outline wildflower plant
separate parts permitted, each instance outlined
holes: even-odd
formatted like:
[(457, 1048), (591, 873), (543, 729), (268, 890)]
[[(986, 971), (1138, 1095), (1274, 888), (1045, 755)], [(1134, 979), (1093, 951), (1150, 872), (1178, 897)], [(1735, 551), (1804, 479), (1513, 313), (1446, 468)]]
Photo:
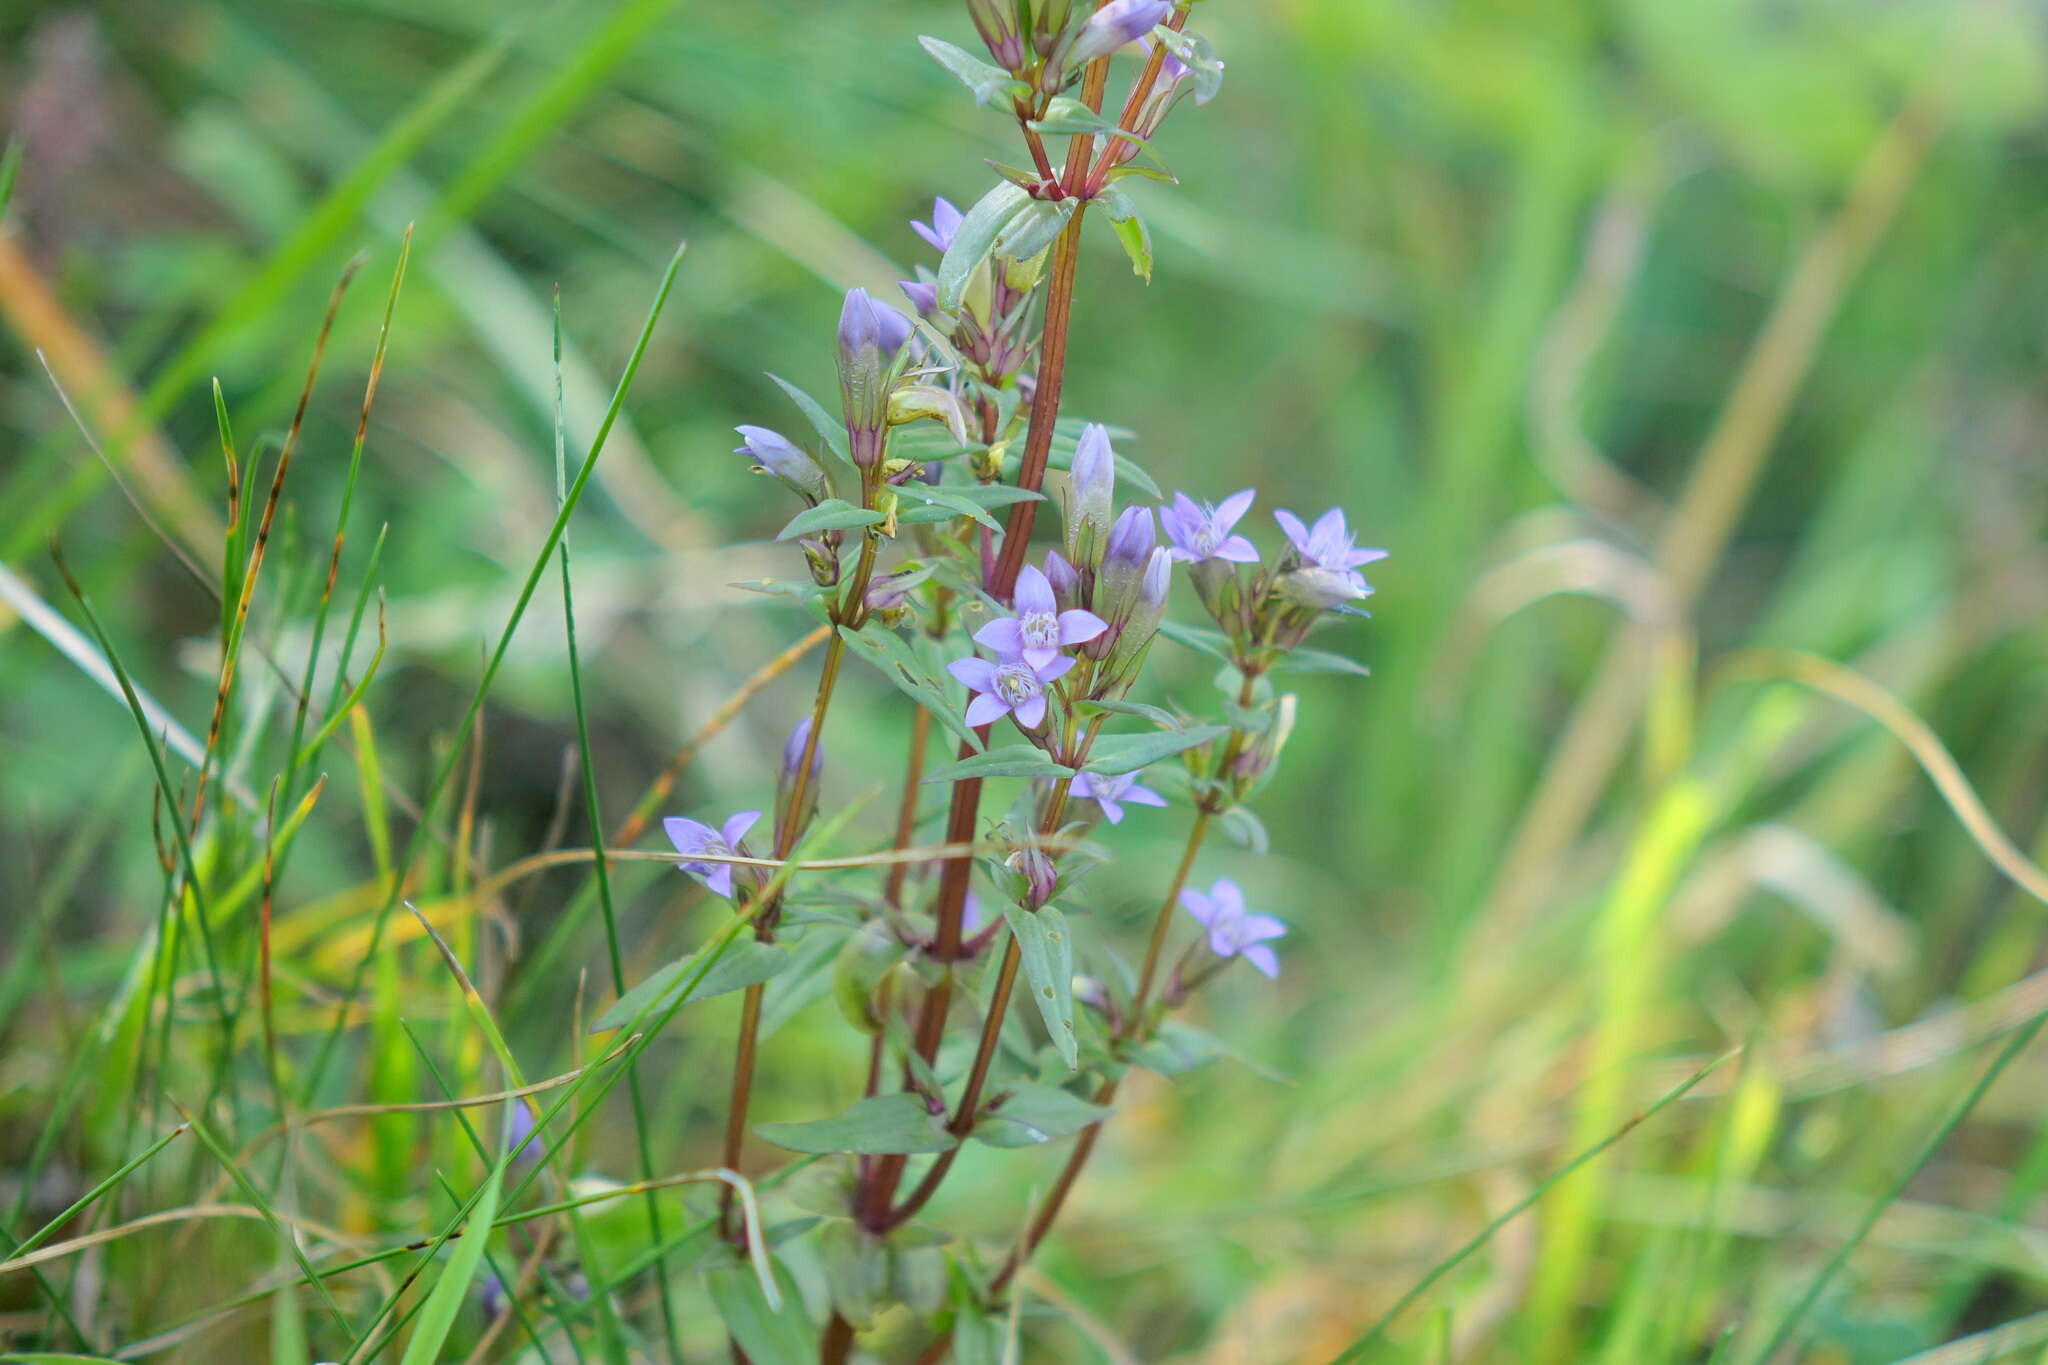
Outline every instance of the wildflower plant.
[[(309, 1285), (327, 1313), (307, 1349), (365, 1361), (405, 1336), (405, 1361), (436, 1359), (459, 1313), (480, 1305), (490, 1324), (472, 1359), (512, 1323), (548, 1359), (551, 1337), (623, 1361), (633, 1335), (661, 1336), (668, 1360), (682, 1359), (675, 1285), (699, 1272), (734, 1360), (843, 1362), (909, 1334), (923, 1359), (998, 1360), (1011, 1282), (1063, 1213), (1132, 1069), (1177, 1077), (1225, 1051), (1175, 1012), (1241, 960), (1269, 980), (1282, 973), (1288, 926), (1263, 910), (1257, 878), (1190, 883), (1216, 830), (1262, 853), (1265, 835), (1249, 804), (1284, 751), (1296, 704), (1273, 680), (1284, 669), (1364, 671), (1305, 642), (1318, 628), (1357, 615), (1371, 561), (1336, 508), (1307, 523), (1283, 510), (1263, 549), (1247, 518), (1258, 494), (1195, 486), (1168, 496), (1118, 448), (1131, 433), (1061, 408), (1086, 226), (1099, 222), (1139, 276), (1152, 276), (1151, 239), (1127, 183), (1174, 180), (1154, 144), (1177, 109), (1215, 96), (1224, 66), (1188, 23), (1192, 0), (966, 0), (985, 58), (933, 36), (923, 48), (1021, 138), (1024, 157), (965, 209), (940, 198), (907, 232), (921, 259), (896, 301), (848, 290), (829, 344), (837, 406), (779, 379), (795, 413), (739, 426), (737, 451), (788, 510), (783, 576), (742, 586), (792, 600), (813, 623), (779, 668), (818, 645), (810, 706), (782, 723), (772, 786), (706, 810), (662, 810), (673, 772), (590, 854), (590, 875), (562, 922), (601, 910), (607, 949), (589, 1032), (606, 1038), (572, 1073), (529, 1082), (487, 1008), (474, 940), (443, 937), (448, 908), (484, 897), (468, 880), (469, 804), (454, 836), (442, 826), (485, 696), (550, 561), (558, 558), (586, 821), (606, 830), (591, 767), (566, 531), (676, 274), (673, 262), (590, 450), (572, 468), (557, 412), (558, 513), (400, 850), (379, 841), (375, 908), (306, 1057), (281, 1044), (274, 1023), (270, 923), (273, 880), (321, 789), (310, 766), (346, 722), (375, 796), (374, 735), (354, 709), (370, 677), (345, 685), (369, 595), (360, 591), (320, 722), (308, 705), (344, 537), (336, 532), (282, 774), (263, 804), (217, 758), (243, 624), (299, 426), (285, 440), (267, 503), (231, 503), (220, 698), (191, 793), (170, 780), (141, 700), (121, 681), (155, 764), (171, 968), (188, 918), (205, 950), (210, 985), (185, 1005), (219, 1011), (223, 1040), (212, 1082), (234, 1072), (240, 1001), (255, 981), (277, 1132), (332, 1092), (353, 1020), (403, 1031), (381, 976), (404, 905), (449, 972), (448, 1016), (470, 1023), (504, 1079), (500, 1091), (446, 1106), (494, 1105), (496, 1124), (462, 1124), (485, 1181), (465, 1195), (447, 1181), (440, 1235), (391, 1247), (371, 1259), (410, 1258), (392, 1290), (363, 1310), (286, 1234), (278, 1282)], [(642, 1054), (687, 1004), (738, 995), (717, 1165), (675, 1177), (655, 1171)], [(752, 1112), (771, 992), (801, 978), (830, 993), (866, 1055), (859, 1098), (838, 1113), (764, 1124)], [(851, 666), (868, 665), (908, 700), (911, 748), (892, 840), (878, 851), (834, 853), (853, 811), (834, 805), (832, 743)], [(1065, 1148), (1064, 1165), (1017, 1237), (983, 1247), (924, 1220), (967, 1146)], [(628, 979), (608, 868), (630, 857), (664, 862), (725, 906), (709, 938), (651, 975)], [(1133, 931), (1093, 913), (1088, 876), (1112, 853), (1096, 835), (1129, 822), (1177, 831), (1183, 850), (1146, 897), (1157, 909)], [(590, 1189), (578, 1130), (623, 1081), (640, 1146), (638, 1182)], [(1149, 671), (1164, 641), (1220, 663), (1211, 700), (1167, 707)], [(607, 1253), (583, 1220), (586, 1206), (629, 1197), (645, 1207), (641, 1254)], [(200, 1113), (186, 1120), (277, 1230), (285, 1226)], [(437, 841), (456, 843), (447, 902), (414, 902)], [(260, 935), (238, 940), (206, 900), (261, 897)], [(261, 873), (223, 887), (211, 870), (233, 843), (261, 848)], [(222, 447), (238, 494), (237, 447), (220, 404)], [(671, 1186), (704, 1195), (678, 1227)], [(566, 1238), (528, 1236), (526, 1222), (559, 1217)], [(490, 883), (566, 859), (549, 849)], [(1127, 84), (1120, 106), (1103, 112), (1113, 73)], [(405, 266), (402, 251), (370, 390)], [(100, 647), (114, 651), (73, 584)], [(149, 1113), (168, 1095), (158, 1069)]]
[[(732, 901), (753, 942), (730, 1088), (724, 1167), (759, 1172), (783, 1152), (818, 1160), (803, 1173), (813, 1225), (769, 1258), (819, 1266), (825, 1312), (771, 1303), (739, 1276), (756, 1248), (728, 1190), (720, 1223), (735, 1288), (720, 1301), (736, 1352), (848, 1361), (865, 1332), (902, 1335), (902, 1309), (919, 1324), (925, 1359), (991, 1360), (1008, 1284), (1060, 1215), (1133, 1067), (1176, 1076), (1223, 1051), (1172, 1013), (1241, 958), (1266, 979), (1279, 976), (1286, 928), (1228, 878), (1188, 885), (1212, 829), (1264, 845), (1247, 800), (1268, 779), (1294, 718), (1271, 676), (1285, 667), (1357, 668), (1303, 642), (1370, 592), (1359, 570), (1382, 552), (1355, 548), (1341, 509), (1306, 524), (1284, 511), (1266, 551), (1246, 532), (1255, 491), (1159, 494), (1150, 477), (1115, 448), (1129, 433), (1061, 412), (1085, 222), (1100, 219), (1142, 277), (1153, 270), (1149, 234), (1123, 183), (1132, 176), (1172, 180), (1151, 141), (1175, 106), (1215, 94), (1223, 66), (1169, 0), (1114, 0), (1101, 6), (968, 0), (987, 60), (935, 37), (922, 45), (982, 103), (1007, 112), (1028, 157), (964, 210), (940, 197), (908, 234), (929, 252), (900, 287), (909, 314), (856, 288), (845, 296), (835, 340), (840, 412), (780, 379), (810, 430), (740, 426), (740, 452), (802, 500), (780, 537), (801, 547), (803, 578), (748, 585), (797, 598), (828, 631), (813, 703), (783, 755), (772, 849), (755, 859), (741, 842), (756, 815), (667, 822), (683, 870)], [(902, 815), (878, 888), (844, 890), (832, 915), (792, 907), (784, 878), (810, 848), (846, 654), (870, 662), (916, 706)], [(869, 1040), (864, 1095), (841, 1113), (761, 1126), (750, 1120), (764, 992), (809, 938), (837, 935), (833, 988), (845, 1018)], [(1067, 1145), (1066, 1165), (1013, 1245), (975, 1248), (919, 1221), (967, 1145)], [(1128, 942), (1088, 912), (1084, 878), (1109, 853), (1090, 835), (1136, 816), (1185, 824), (1185, 842), (1145, 930)], [(1164, 637), (1220, 659), (1219, 696), (1206, 716), (1145, 701), (1148, 662)], [(946, 790), (944, 825), (928, 831), (917, 819), (919, 791)], [(1034, 539), (1040, 507), (1055, 493), (1063, 524), (1055, 544)], [(1117, 115), (1101, 113), (1111, 72), (1127, 68), (1129, 87)], [(952, 763), (926, 761), (934, 725), (958, 740)], [(1200, 605), (1206, 624), (1170, 620), (1182, 597)], [(989, 803), (991, 782), (1019, 788), (1006, 810)]]

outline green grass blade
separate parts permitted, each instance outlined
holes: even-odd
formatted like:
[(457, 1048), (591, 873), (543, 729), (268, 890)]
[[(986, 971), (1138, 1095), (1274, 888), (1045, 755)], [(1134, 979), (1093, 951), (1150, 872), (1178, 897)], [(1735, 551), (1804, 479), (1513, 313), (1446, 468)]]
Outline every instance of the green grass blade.
[(468, 1293), (482, 1259), (497, 1212), (502, 1179), (502, 1166), (493, 1166), (468, 1221), (473, 1234), (461, 1238), (426, 1299), (412, 1335), (401, 1358), (401, 1365), (435, 1365)]

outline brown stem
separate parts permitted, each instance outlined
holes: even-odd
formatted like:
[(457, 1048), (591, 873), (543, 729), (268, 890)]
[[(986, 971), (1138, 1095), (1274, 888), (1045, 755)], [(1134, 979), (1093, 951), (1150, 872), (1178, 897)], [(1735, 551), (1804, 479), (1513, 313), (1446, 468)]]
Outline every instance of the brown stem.
[[(1168, 54), (1163, 44), (1154, 43), (1149, 60), (1129, 92), (1116, 125), (1121, 129), (1130, 129), (1139, 111), (1152, 91)], [(1084, 197), (1091, 198), (1101, 190), (1123, 144), (1121, 139), (1109, 137), (1081, 189)], [(1187, 10), (1183, 8), (1176, 11), (1166, 23), (1175, 31), (1181, 30), (1187, 20)]]

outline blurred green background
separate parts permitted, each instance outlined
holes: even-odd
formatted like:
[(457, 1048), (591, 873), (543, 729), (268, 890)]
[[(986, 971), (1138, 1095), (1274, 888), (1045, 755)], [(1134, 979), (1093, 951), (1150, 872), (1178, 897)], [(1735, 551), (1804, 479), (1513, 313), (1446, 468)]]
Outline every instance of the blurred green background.
[[(1235, 974), (1198, 1011), (1253, 1062), (1132, 1089), (1034, 1283), (1073, 1316), (1033, 1330), (1035, 1359), (1326, 1360), (1460, 1242), (1707, 1059), (1746, 1050), (1491, 1242), (1394, 1326), (1417, 1360), (1671, 1362), (1750, 1358), (1993, 1057), (1987, 1043), (2048, 1005), (2041, 905), (1996, 870), (1894, 736), (1752, 648), (1811, 652), (1867, 674), (1928, 725), (2022, 853), (2048, 850), (2048, 465), (2043, 459), (2048, 30), (2036, 5), (1985, 0), (1212, 0), (1195, 13), (1230, 69), (1216, 102), (1177, 114), (1158, 144), (1182, 184), (1137, 186), (1159, 246), (1149, 287), (1101, 234), (1083, 259), (1066, 411), (1134, 428), (1127, 455), (1200, 498), (1256, 483), (1260, 509), (1346, 507), (1363, 543), (1387, 546), (1372, 621), (1318, 640), (1370, 662), (1374, 677), (1302, 680), (1300, 729), (1264, 805), (1270, 853), (1212, 846), (1197, 876), (1233, 875), (1294, 926), (1278, 986)], [(399, 233), (418, 223), (341, 576), (358, 583), (378, 526), (390, 649), (366, 706), (396, 785), (423, 787), (554, 511), (549, 302), (561, 290), (572, 449), (589, 435), (673, 244), (690, 242), (672, 302), (573, 532), (589, 708), (605, 806), (620, 813), (733, 687), (804, 628), (787, 606), (724, 585), (794, 568), (765, 544), (787, 510), (731, 453), (733, 424), (797, 422), (766, 370), (825, 394), (840, 290), (888, 290), (923, 254), (904, 220), (981, 194), (1013, 138), (916, 48), (920, 32), (969, 41), (952, 4), (157, 3), (14, 5), (0, 12), (0, 109), (27, 151), (0, 245), (0, 627), (1, 1199), (52, 1215), (114, 1164), (122, 1094), (90, 1076), (28, 1191), (24, 1165), (158, 901), (148, 772), (124, 709), (21, 619), (25, 600), (70, 607), (43, 547), (56, 534), (140, 681), (199, 735), (214, 693), (216, 611), (103, 474), (35, 358), (40, 349), (153, 518), (202, 558), (217, 556), (225, 489), (207, 381), (216, 376), (244, 443), (283, 432), (329, 288), (348, 258), (367, 253), (312, 399), (257, 638), (300, 658)], [(2033, 1360), (2048, 1342), (2048, 1058), (2019, 1059), (1826, 1284), (1784, 1361)], [(494, 866), (546, 843), (573, 731), (557, 604), (543, 591), (491, 696), (475, 810)], [(342, 754), (277, 903), (304, 1032), (360, 947), (372, 857), (355, 777)], [(529, 881), (493, 912), (490, 987), (532, 1075), (564, 1068), (580, 971), (603, 1001), (594, 923), (534, 963), (574, 876)], [(712, 1006), (655, 1053), (663, 1168), (715, 1154), (732, 1012)], [(764, 765), (809, 692), (799, 667), (703, 752), (667, 808), (700, 816), (767, 801)], [(896, 694), (862, 673), (829, 732), (827, 805), (880, 786), (858, 829), (885, 831), (908, 718)], [(858, 1094), (858, 1051), (822, 1003), (770, 1039), (758, 1117), (812, 1117)], [(357, 1232), (423, 1226), (399, 1147), (349, 1129), (321, 1215)], [(631, 977), (701, 940), (718, 912), (642, 866), (621, 876)], [(1001, 1242), (1058, 1156), (964, 1163), (941, 1216)], [(1144, 811), (1116, 831), (1108, 932), (1135, 926), (1183, 830)], [(241, 1226), (199, 1236), (189, 1307), (226, 1295), (267, 1262)], [(447, 1009), (437, 962), (401, 933), (408, 1018)], [(1160, 696), (1206, 697), (1201, 659), (1163, 651)], [(0, 1334), (43, 1321), (20, 1275), (0, 1281)], [(630, 1126), (594, 1135), (591, 1169), (630, 1175)], [(372, 1053), (346, 1082), (384, 1099), (426, 1079), (379, 1073)], [(100, 1308), (109, 1344), (125, 1340), (119, 1285)], [(147, 1207), (197, 1198), (168, 1174)]]

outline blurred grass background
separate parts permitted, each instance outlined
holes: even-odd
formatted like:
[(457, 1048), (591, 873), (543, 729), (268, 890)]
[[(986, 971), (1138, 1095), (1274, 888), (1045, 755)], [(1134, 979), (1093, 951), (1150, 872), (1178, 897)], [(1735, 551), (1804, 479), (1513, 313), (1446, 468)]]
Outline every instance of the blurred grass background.
[[(2042, 12), (1991, 0), (1303, 0), (1217, 4), (1196, 13), (1230, 67), (1224, 93), (1161, 140), (1182, 186), (1138, 188), (1160, 246), (1149, 288), (1100, 240), (1084, 262), (1067, 410), (1136, 429), (1130, 452), (1164, 484), (1210, 498), (1256, 482), (1262, 510), (1345, 505), (1363, 542), (1388, 546), (1372, 623), (1324, 644), (1362, 653), (1374, 678), (1307, 680), (1289, 763), (1264, 800), (1272, 852), (1205, 855), (1295, 926), (1279, 986), (1233, 978), (1200, 1009), (1256, 1063), (1133, 1090), (1040, 1270), (1083, 1327), (1042, 1327), (1043, 1359), (1325, 1360), (1486, 1221), (1707, 1058), (1747, 1050), (1497, 1237), (1393, 1329), (1423, 1360), (1674, 1362), (1749, 1358), (1992, 1057), (1984, 1044), (2048, 1006), (2042, 906), (1996, 872), (1898, 741), (1851, 708), (1767, 675), (1753, 647), (1811, 652), (1867, 673), (1932, 727), (2021, 850), (2048, 852), (2048, 468), (2041, 456), (2048, 224)], [(277, 542), (285, 585), (254, 626), (286, 659), (300, 656), (398, 233), (419, 223), (341, 579), (355, 583), (379, 525), (391, 649), (367, 704), (387, 774), (419, 790), (553, 514), (549, 294), (562, 289), (572, 447), (589, 437), (663, 261), (690, 241), (673, 301), (575, 529), (580, 633), (605, 806), (621, 812), (721, 699), (801, 629), (793, 611), (724, 584), (786, 570), (763, 545), (783, 511), (730, 452), (732, 424), (793, 421), (765, 370), (825, 392), (839, 290), (888, 289), (917, 256), (905, 225), (938, 192), (968, 203), (1011, 143), (914, 44), (967, 29), (951, 4), (556, 5), (184, 2), (0, 11), (0, 107), (27, 149), (0, 254), (0, 557), (33, 595), (65, 601), (42, 545), (56, 533), (140, 680), (200, 735), (213, 694), (217, 613), (103, 476), (34, 356), (40, 348), (156, 519), (200, 557), (217, 556), (225, 493), (207, 381), (217, 375), (240, 434), (282, 433), (328, 289), (356, 250), (370, 263), (339, 316)], [(122, 706), (0, 606), (1, 1199), (50, 1217), (116, 1163), (121, 1092), (90, 1083), (45, 1163), (28, 1156), (159, 898), (147, 769)], [(2048, 1058), (2022, 1056), (1826, 1286), (1784, 1360), (2036, 1360), (2048, 1339)], [(557, 607), (542, 593), (487, 708), (476, 811), (496, 865), (547, 841), (573, 731)], [(329, 789), (278, 894), (280, 970), (304, 991), (303, 1032), (362, 947), (373, 859), (356, 778), (335, 750)], [(564, 1068), (579, 971), (605, 999), (595, 923), (536, 957), (576, 881), (564, 873), (506, 897), (490, 933), (509, 1034), (534, 1076)], [(653, 1054), (664, 1169), (715, 1153), (732, 1011), (711, 1006)], [(771, 1040), (758, 1118), (812, 1117), (858, 1092), (858, 1060), (828, 1004), (801, 1011)], [(799, 669), (706, 749), (668, 808), (697, 815), (766, 802), (765, 765), (808, 690)], [(339, 1135), (325, 1216), (358, 1233), (421, 1226), (409, 1127)], [(829, 739), (828, 802), (884, 784), (863, 820), (884, 828), (908, 717), (864, 676)], [(621, 873), (630, 978), (700, 940), (716, 912), (639, 864)], [(941, 1217), (1003, 1239), (1051, 1157), (975, 1161)], [(1123, 858), (1104, 900), (1136, 917), (1181, 829), (1141, 817), (1116, 832)], [(391, 1062), (368, 1044), (333, 1100), (432, 1097), (404, 1044)], [(448, 1009), (438, 961), (398, 922), (393, 988), (413, 1019)], [(217, 1299), (269, 1264), (233, 1227), (198, 1236)], [(630, 1125), (593, 1135), (591, 1169), (631, 1175)], [(20, 1275), (0, 1286), (1, 1329), (42, 1320)], [(1162, 689), (1200, 699), (1207, 669), (1178, 656)], [(150, 1207), (197, 1197), (166, 1173)]]

